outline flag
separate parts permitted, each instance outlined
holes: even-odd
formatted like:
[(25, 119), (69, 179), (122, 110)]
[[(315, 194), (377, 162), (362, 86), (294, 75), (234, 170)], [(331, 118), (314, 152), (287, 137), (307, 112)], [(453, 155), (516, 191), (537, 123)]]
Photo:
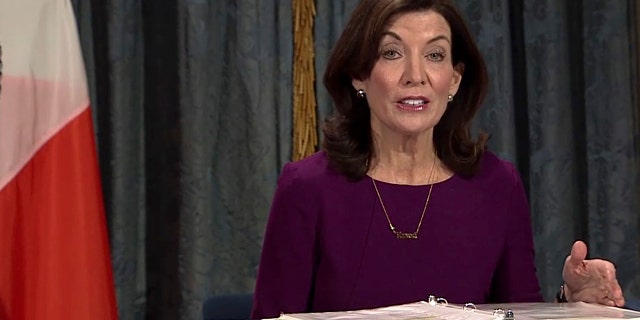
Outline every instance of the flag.
[(47, 319), (51, 320), (94, 319), (117, 319), (117, 312), (108, 238), (86, 78), (72, 6), (68, 0), (1, 0), (0, 5), (0, 46), (2, 50), (2, 74), (0, 78), (0, 319)]

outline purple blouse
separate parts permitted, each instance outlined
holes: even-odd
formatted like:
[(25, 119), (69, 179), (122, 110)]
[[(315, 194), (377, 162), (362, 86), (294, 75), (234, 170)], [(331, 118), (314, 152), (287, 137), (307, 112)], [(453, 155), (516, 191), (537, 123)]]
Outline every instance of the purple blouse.
[[(483, 155), (479, 173), (469, 180), (457, 175), (434, 185), (418, 239), (397, 239), (391, 231), (370, 177), (352, 183), (329, 167), (325, 152), (319, 152), (307, 158), (285, 165), (279, 179), (267, 226), (254, 296), (252, 318), (278, 317), (281, 313), (339, 311), (378, 307), (425, 300), (430, 294), (444, 298), (453, 303), (486, 303), (542, 301), (534, 263), (534, 247), (528, 203), (519, 175), (513, 165), (488, 152)], [(418, 224), (430, 185), (413, 186), (392, 184), (376, 181), (383, 202), (396, 229), (403, 232), (413, 232)]]

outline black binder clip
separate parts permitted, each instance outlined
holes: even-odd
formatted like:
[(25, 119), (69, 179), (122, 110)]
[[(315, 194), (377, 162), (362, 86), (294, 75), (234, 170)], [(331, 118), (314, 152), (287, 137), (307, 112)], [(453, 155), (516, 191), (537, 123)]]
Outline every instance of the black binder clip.
[(504, 320), (515, 320), (514, 314), (512, 310), (510, 309), (508, 309), (505, 314)]

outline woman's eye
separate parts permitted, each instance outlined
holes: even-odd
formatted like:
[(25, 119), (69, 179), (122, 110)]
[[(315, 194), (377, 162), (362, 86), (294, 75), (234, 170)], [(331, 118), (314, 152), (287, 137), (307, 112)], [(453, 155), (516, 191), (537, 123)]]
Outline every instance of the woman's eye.
[(384, 50), (381, 52), (381, 56), (387, 59), (396, 59), (400, 57), (400, 53), (398, 51), (394, 50)]
[(435, 51), (437, 52), (432, 52), (426, 55), (429, 60), (436, 61), (440, 61), (444, 60), (445, 55), (443, 52), (439, 52)]

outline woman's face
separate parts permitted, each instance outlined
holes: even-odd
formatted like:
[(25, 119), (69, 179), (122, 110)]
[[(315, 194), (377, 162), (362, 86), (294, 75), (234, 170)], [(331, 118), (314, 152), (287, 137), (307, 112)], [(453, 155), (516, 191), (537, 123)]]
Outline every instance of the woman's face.
[(451, 33), (448, 23), (441, 15), (433, 11), (422, 11), (401, 14), (392, 19), (379, 44), (379, 56), (368, 78), (363, 80), (353, 79), (352, 84), (356, 90), (364, 89), (371, 112), (371, 125), (374, 132), (381, 134), (390, 131), (405, 135), (412, 135), (428, 132), (436, 125), (446, 110), (448, 102), (448, 95), (456, 95), (461, 79), (461, 72), (452, 66)]

